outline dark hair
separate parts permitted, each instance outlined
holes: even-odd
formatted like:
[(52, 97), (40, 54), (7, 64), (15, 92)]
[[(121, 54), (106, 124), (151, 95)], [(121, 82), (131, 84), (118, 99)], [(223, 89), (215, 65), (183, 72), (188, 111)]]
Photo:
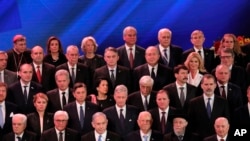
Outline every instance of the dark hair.
[(189, 71), (188, 70), (188, 69), (185, 65), (181, 64), (174, 67), (174, 71), (175, 75), (177, 72), (178, 74), (181, 69)]
[(58, 41), (59, 48), (58, 52), (61, 54), (63, 54), (63, 50), (61, 42), (62, 41), (58, 40), (60, 39), (54, 36), (53, 36), (49, 37), (49, 38), (47, 42), (47, 47), (46, 48), (47, 54), (51, 54), (50, 47), (51, 41), (55, 40)]
[(8, 85), (6, 83), (2, 82), (0, 82), (0, 87), (5, 87), (6, 89), (7, 92)]
[(234, 57), (235, 55), (233, 50), (229, 48), (223, 48), (221, 51), (221, 52), (231, 54), (234, 59)]
[(108, 51), (111, 51), (116, 53), (117, 55), (118, 53), (118, 52), (116, 48), (112, 47), (109, 47), (105, 49), (104, 54)]
[(83, 83), (77, 82), (79, 83), (75, 83), (73, 87), (73, 92), (77, 91), (75, 90), (82, 87), (85, 88), (86, 92), (87, 90), (87, 88), (85, 84)]
[(167, 90), (163, 89), (162, 89), (158, 91), (156, 95), (157, 98), (157, 95), (161, 93), (165, 93), (167, 96), (169, 100), (169, 95)]
[(215, 77), (211, 74), (204, 74), (202, 80), (201, 79), (201, 84), (203, 84), (205, 78), (208, 79), (213, 79), (215, 84), (216, 82), (216, 81)]

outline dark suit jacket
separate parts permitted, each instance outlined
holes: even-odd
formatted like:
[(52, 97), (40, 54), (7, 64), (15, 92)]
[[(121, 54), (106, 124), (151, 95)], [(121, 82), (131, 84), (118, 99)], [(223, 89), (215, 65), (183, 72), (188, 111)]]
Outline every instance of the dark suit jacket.
[(125, 67), (132, 69), (136, 68), (136, 67), (145, 63), (146, 63), (145, 58), (145, 49), (137, 45), (135, 47), (135, 52), (133, 64), (133, 68), (130, 67), (130, 64), (126, 49), (125, 45), (118, 47), (117, 49), (119, 57), (118, 64)]
[[(36, 134), (32, 132), (26, 131), (24, 131), (24, 133), (22, 137), (21, 141), (37, 141)], [(12, 131), (11, 133), (8, 133), (8, 134), (4, 136), (3, 141), (15, 141), (15, 135)]]
[[(161, 118), (159, 114), (159, 108), (157, 107), (148, 111), (151, 113), (153, 119), (152, 128), (154, 130), (159, 131), (157, 132), (162, 132), (161, 129), (162, 131), (161, 126), (161, 122), (160, 120)], [(165, 134), (171, 132), (173, 130), (172, 128), (173, 124), (172, 126), (172, 121), (170, 121), (168, 120), (170, 116), (176, 113), (176, 109), (173, 107), (169, 107), (168, 118), (166, 119), (167, 121), (166, 120), (165, 130)]]
[[(146, 110), (144, 108), (144, 101), (142, 100), (140, 91), (136, 91), (138, 92), (133, 92), (131, 95), (130, 93), (127, 100), (127, 104), (132, 105), (136, 107), (141, 111), (142, 111)], [(152, 91), (150, 95), (150, 98), (148, 102), (147, 110), (149, 110), (153, 108), (157, 107), (156, 100), (156, 92), (154, 91)]]
[[(58, 140), (55, 128), (50, 128), (52, 129), (49, 129), (43, 132), (41, 137), (40, 141), (58, 141)], [(79, 141), (80, 139), (80, 137), (78, 133), (76, 133), (78, 132), (74, 130), (69, 128), (66, 128), (65, 131), (65, 140), (63, 141)]]
[[(154, 80), (153, 90), (157, 91), (161, 89), (166, 85), (170, 83), (174, 82), (174, 76), (173, 72), (170, 68), (165, 66), (162, 64), (158, 63), (158, 69), (156, 74), (156, 78)], [(139, 90), (139, 83), (138, 83), (141, 77), (145, 75), (150, 75), (150, 71), (149, 70), (147, 62), (146, 64), (141, 65), (134, 69), (134, 84), (136, 87), (135, 91), (136, 90)]]
[(178, 93), (177, 89), (176, 82), (169, 84), (164, 87), (163, 89), (167, 91), (169, 95), (170, 102), (170, 106), (175, 107), (177, 109), (184, 110), (182, 111), (187, 112), (188, 108), (188, 104), (191, 99), (195, 97), (196, 97), (196, 87), (187, 83), (186, 86), (187, 90), (186, 93), (186, 97), (185, 102), (183, 107), (182, 107)]
[(68, 114), (69, 116), (68, 127), (77, 131), (82, 135), (89, 132), (93, 130), (92, 124), (91, 123), (93, 114), (99, 111), (99, 107), (97, 105), (87, 101), (85, 101), (85, 109), (83, 109), (84, 111), (84, 126), (83, 130), (81, 127), (80, 120), (78, 114), (76, 103), (75, 101), (70, 103), (66, 105), (65, 105), (63, 110), (65, 110)]
[[(59, 91), (57, 88), (52, 90), (48, 92), (47, 91), (47, 95), (49, 100), (48, 104), (48, 108), (47, 108), (49, 112), (54, 113), (58, 110), (62, 110), (60, 99)], [(72, 93), (72, 89), (69, 88), (69, 92), (68, 90), (69, 96), (68, 103), (73, 102), (75, 99)]]
[[(55, 67), (52, 65), (47, 63), (43, 63), (42, 66), (42, 80), (40, 84), (44, 87), (43, 88), (45, 91), (46, 92), (55, 88), (56, 88), (55, 79)], [(32, 64), (34, 63), (31, 64), (33, 68), (33, 74), (32, 81), (39, 83), (36, 73), (36, 70), (34, 65)]]
[[(203, 141), (218, 141), (220, 140), (217, 140), (217, 136), (216, 135), (212, 135), (210, 136), (205, 138)], [(228, 136), (227, 139), (224, 141), (230, 141), (230, 138)]]
[(18, 81), (17, 77), (17, 73), (13, 72), (14, 71), (10, 71), (6, 69), (4, 71), (4, 81), (8, 86), (12, 84), (17, 81)]
[[(131, 77), (129, 69), (125, 67), (117, 65), (116, 75), (115, 82), (115, 86), (109, 86), (109, 90), (112, 94), (114, 92), (114, 88), (118, 85), (122, 84), (126, 86), (128, 89), (130, 93), (132, 90)], [(94, 75), (93, 80), (98, 80), (100, 78), (106, 78), (111, 82), (108, 66), (107, 68), (107, 65), (101, 67), (96, 69)]]
[[(229, 107), (231, 117), (233, 114), (233, 113), (235, 110), (236, 109), (242, 106), (243, 104), (242, 99), (242, 95), (240, 87), (238, 87), (238, 86), (234, 84), (229, 82), (228, 84), (227, 91), (227, 99)], [(221, 96), (220, 89), (219, 91), (218, 84), (214, 92), (216, 95)]]
[(4, 123), (3, 127), (4, 128), (0, 127), (0, 141), (1, 141), (4, 135), (12, 131), (12, 116), (18, 112), (18, 108), (17, 105), (14, 104), (9, 102), (5, 101), (5, 105), (6, 109), (5, 110), (6, 114)]
[[(77, 63), (77, 65), (75, 77), (75, 82), (72, 82), (72, 78), (71, 80), (70, 78), (70, 83), (69, 85), (72, 89), (73, 87), (73, 85), (77, 82), (81, 82), (85, 84), (88, 88), (91, 88), (92, 87), (91, 83), (92, 84), (91, 78), (92, 78), (91, 74), (91, 70), (88, 67), (81, 63)], [(71, 70), (69, 70), (67, 62), (63, 64), (58, 66), (57, 68), (56, 66), (56, 71), (62, 69), (67, 70), (69, 73), (69, 75)], [(70, 77), (71, 78), (71, 74)]]
[[(184, 50), (180, 47), (172, 44), (169, 46), (170, 52), (170, 56), (169, 60), (170, 58), (168, 65), (168, 67), (172, 68), (172, 69), (179, 64), (183, 63), (182, 62), (181, 58), (183, 51)], [(159, 63), (164, 64), (163, 58), (161, 52), (160, 55), (161, 56), (159, 60)], [(159, 50), (160, 52), (159, 45), (159, 44), (156, 46)]]
[(199, 134), (202, 138), (209, 136), (215, 133), (214, 128), (214, 122), (216, 119), (217, 118), (222, 116), (228, 118), (226, 119), (230, 119), (229, 113), (228, 102), (223, 98), (219, 96), (215, 95), (214, 96), (214, 102), (210, 120), (207, 114), (206, 105), (204, 101), (203, 95), (201, 96), (199, 96), (191, 100), (189, 104), (188, 116), (190, 117), (189, 124), (191, 126), (191, 130), (195, 133)]
[[(126, 137), (126, 141), (142, 141), (140, 133), (140, 130), (135, 130), (137, 131), (130, 132)], [(149, 140), (150, 141), (162, 141), (163, 139), (163, 135), (161, 133), (154, 130), (153, 129)]]
[[(201, 141), (202, 140), (197, 134), (193, 134), (187, 130), (186, 130), (182, 141)], [(162, 141), (179, 141), (179, 140), (175, 133), (173, 132), (171, 132), (169, 133), (164, 136), (164, 140)]]
[(9, 86), (8, 90), (7, 101), (9, 101), (16, 104), (19, 108), (21, 112), (21, 113), (26, 114), (30, 113), (35, 112), (35, 108), (33, 102), (33, 96), (39, 92), (43, 92), (42, 86), (39, 84), (35, 82), (31, 81), (30, 84), (27, 103), (26, 105), (25, 101), (23, 91), (21, 87), (22, 87), (20, 81), (18, 81)]
[[(240, 107), (236, 109), (232, 117), (233, 117), (232, 124), (236, 129), (242, 128), (245, 129), (250, 129), (250, 118), (248, 106), (246, 103), (245, 105)], [(235, 131), (234, 129), (233, 132)]]
[[(113, 132), (109, 131), (107, 131), (107, 135), (105, 141), (121, 141), (121, 139), (119, 135)], [(95, 138), (94, 131), (92, 131), (86, 134), (81, 137), (81, 141), (96, 141)]]
[[(203, 48), (204, 52), (204, 65), (207, 71), (210, 72), (215, 68), (214, 59), (215, 61), (214, 52), (212, 50), (205, 48)], [(195, 51), (193, 47), (189, 49), (185, 51), (184, 50), (182, 57), (183, 57), (182, 59), (184, 63), (190, 53), (192, 52), (196, 52)]]
[[(27, 115), (27, 130), (31, 131), (37, 134), (37, 135), (39, 139), (41, 135), (41, 131), (40, 120), (39, 116), (37, 112), (33, 112), (35, 113), (31, 113)], [(45, 112), (43, 118), (43, 131), (44, 131), (53, 127), (54, 127), (53, 117), (53, 113), (49, 113)]]
[(135, 107), (131, 105), (126, 105), (126, 109), (125, 124), (125, 131), (123, 132), (121, 131), (121, 127), (119, 117), (117, 112), (115, 106), (114, 106), (104, 109), (104, 111), (103, 111), (106, 115), (108, 119), (108, 130), (112, 131), (118, 134), (123, 138), (130, 132), (137, 129), (137, 119), (139, 112), (139, 110)]

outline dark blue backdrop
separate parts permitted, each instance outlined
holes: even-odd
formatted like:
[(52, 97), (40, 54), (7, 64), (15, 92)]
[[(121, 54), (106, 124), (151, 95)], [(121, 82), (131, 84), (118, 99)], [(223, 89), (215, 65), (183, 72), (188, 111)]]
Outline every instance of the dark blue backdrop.
[(131, 25), (137, 28), (138, 32), (138, 44), (144, 47), (157, 44), (157, 33), (159, 29), (165, 27), (170, 28), (173, 32), (173, 36), (172, 43), (182, 46), (185, 49), (191, 47), (190, 40), (190, 34), (193, 30), (198, 29), (203, 30), (206, 36), (205, 47), (211, 47), (213, 41), (221, 37), (225, 33), (230, 32), (239, 35), (244, 35), (250, 37), (250, 1), (248, 0), (185, 0), (0, 0), (0, 44), (1, 50), (6, 50), (12, 47), (12, 37), (16, 34), (22, 34), (26, 36), (28, 47), (31, 48), (36, 45), (40, 45), (44, 47), (49, 36), (54, 35), (59, 37), (62, 41), (64, 48), (71, 44), (78, 45), (80, 48), (80, 43), (83, 37), (91, 35), (95, 37), (99, 45), (98, 51), (102, 53), (103, 49), (109, 46), (117, 47), (123, 44), (122, 33), (124, 27)]

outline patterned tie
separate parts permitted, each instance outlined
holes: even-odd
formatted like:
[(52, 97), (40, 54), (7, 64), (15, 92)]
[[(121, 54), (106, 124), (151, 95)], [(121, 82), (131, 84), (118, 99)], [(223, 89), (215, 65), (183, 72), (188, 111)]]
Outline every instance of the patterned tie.
[(113, 87), (115, 87), (115, 81), (114, 70), (110, 70), (111, 72), (111, 77), (110, 75), (111, 82)]
[(211, 107), (210, 102), (211, 98), (208, 98), (207, 105), (207, 112), (209, 119), (211, 116)]
[(148, 141), (148, 136), (146, 135), (143, 136), (143, 141)]
[(133, 53), (133, 49), (131, 48), (129, 48), (130, 51), (129, 56), (130, 68), (133, 68), (133, 63), (134, 59), (133, 55), (132, 51)]
[(71, 73), (72, 82), (75, 83), (75, 75), (74, 68), (71, 68), (72, 72), (71, 71), (72, 75)]
[(28, 98), (27, 89), (25, 89), (29, 86), (24, 86), (24, 94), (23, 92), (24, 96), (24, 99), (26, 104), (27, 104)]
[(151, 73), (151, 78), (154, 79), (155, 79), (156, 75), (155, 76), (154, 68), (152, 68)]
[(42, 78), (41, 77), (40, 66), (38, 64), (36, 73), (38, 80), (38, 82), (41, 83)]
[(225, 86), (223, 85), (220, 87), (222, 88), (222, 92), (221, 96), (226, 99), (226, 97)]
[(180, 87), (180, 101), (182, 106), (182, 108), (185, 102), (184, 90), (183, 92), (184, 87)]
[(169, 63), (168, 60), (167, 49), (163, 49), (164, 56), (163, 59), (166, 66), (167, 64), (167, 67)]
[(65, 92), (62, 92), (62, 108), (66, 105), (66, 101)]
[(83, 108), (84, 107), (80, 106), (80, 121), (81, 127), (83, 130), (84, 122), (84, 115)]
[(123, 112), (123, 109), (120, 109), (120, 122), (122, 130), (123, 132), (125, 129), (125, 122), (124, 124), (125, 120), (124, 116), (122, 112)]
[(147, 96), (144, 96), (144, 100), (145, 98), (144, 103), (144, 110), (147, 111), (148, 107), (148, 103)]
[(161, 126), (162, 134), (165, 134), (165, 113), (167, 112), (162, 112), (161, 122)]
[(2, 105), (0, 105), (0, 127), (4, 128), (3, 127), (4, 123), (3, 118)]
[(59, 132), (59, 141), (63, 141), (63, 133), (61, 132)]

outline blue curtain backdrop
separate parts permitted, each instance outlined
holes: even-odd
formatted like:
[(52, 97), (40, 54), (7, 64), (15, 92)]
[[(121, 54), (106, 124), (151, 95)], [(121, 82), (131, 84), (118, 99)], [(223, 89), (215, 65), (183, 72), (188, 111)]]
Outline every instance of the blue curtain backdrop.
[(214, 40), (219, 39), (225, 33), (233, 33), (236, 35), (244, 35), (250, 37), (250, 0), (0, 0), (0, 44), (1, 50), (7, 50), (12, 47), (12, 39), (15, 34), (24, 34), (27, 38), (27, 46), (31, 48), (36, 45), (40, 45), (45, 48), (46, 42), (49, 36), (54, 35), (58, 37), (62, 40), (64, 49), (70, 44), (74, 44), (80, 47), (82, 38), (90, 35), (95, 37), (99, 45), (98, 52), (102, 53), (105, 48), (109, 46), (117, 47), (123, 44), (122, 34), (123, 28), (129, 25), (136, 27), (138, 31), (138, 39), (137, 44), (146, 47), (157, 44), (157, 34), (159, 29), (166, 27), (173, 31), (172, 43), (182, 46), (184, 50), (191, 47), (190, 38), (190, 34), (193, 30), (198, 29), (203, 30), (206, 38), (205, 47), (211, 47)]

